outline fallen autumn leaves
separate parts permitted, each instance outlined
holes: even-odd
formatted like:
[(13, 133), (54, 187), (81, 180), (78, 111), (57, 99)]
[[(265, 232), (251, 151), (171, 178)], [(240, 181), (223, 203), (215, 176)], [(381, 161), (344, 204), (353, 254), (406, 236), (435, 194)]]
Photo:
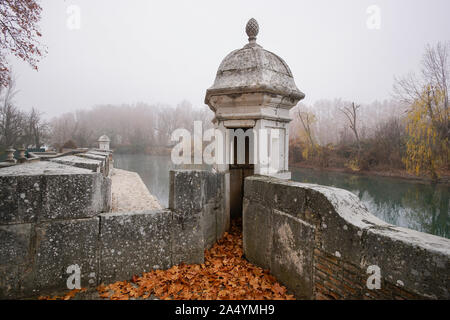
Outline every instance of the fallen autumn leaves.
[[(243, 258), (241, 224), (233, 223), (230, 233), (226, 233), (223, 238), (210, 249), (205, 252), (205, 261), (202, 265), (191, 265), (181, 264), (164, 271), (160, 270), (151, 271), (140, 276), (133, 276), (131, 281), (117, 282), (106, 286), (101, 285), (97, 288), (100, 298), (113, 300), (146, 299), (154, 298), (163, 299), (190, 300), (243, 300), (284, 299), (293, 300), (295, 296), (287, 294), (285, 287), (279, 284), (269, 272), (253, 265)], [(59, 299), (70, 299), (78, 292), (73, 290)], [(40, 297), (46, 299), (50, 297)]]

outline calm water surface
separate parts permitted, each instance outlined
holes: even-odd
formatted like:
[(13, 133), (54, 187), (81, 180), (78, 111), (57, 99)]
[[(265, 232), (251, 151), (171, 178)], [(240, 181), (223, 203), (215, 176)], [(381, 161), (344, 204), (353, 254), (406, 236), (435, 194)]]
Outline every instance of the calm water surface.
[[(450, 222), (450, 186), (426, 184), (400, 179), (370, 176), (363, 176), (341, 173), (319, 171), (301, 168), (291, 168), (292, 174), (292, 180), (302, 182), (313, 183), (336, 187), (348, 190), (357, 195), (370, 211), (374, 215), (387, 222), (395, 225), (409, 228), (428, 233), (450, 238), (449, 228)], [(169, 170), (175, 168), (168, 156), (132, 155), (114, 154), (115, 168), (137, 172), (153, 195), (155, 195), (163, 206), (168, 207), (169, 183)]]

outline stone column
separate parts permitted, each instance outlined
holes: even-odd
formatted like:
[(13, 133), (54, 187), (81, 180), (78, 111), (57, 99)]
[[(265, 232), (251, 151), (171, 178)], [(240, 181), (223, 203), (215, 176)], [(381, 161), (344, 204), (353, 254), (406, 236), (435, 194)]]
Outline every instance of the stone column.
[(6, 150), (7, 154), (7, 158), (5, 162), (14, 163), (16, 163), (16, 159), (14, 159), (14, 153), (16, 150), (11, 147), (10, 148)]
[(18, 158), (19, 163), (23, 163), (27, 161), (27, 159), (25, 155), (26, 148), (22, 147), (18, 149), (19, 153), (19, 160)]

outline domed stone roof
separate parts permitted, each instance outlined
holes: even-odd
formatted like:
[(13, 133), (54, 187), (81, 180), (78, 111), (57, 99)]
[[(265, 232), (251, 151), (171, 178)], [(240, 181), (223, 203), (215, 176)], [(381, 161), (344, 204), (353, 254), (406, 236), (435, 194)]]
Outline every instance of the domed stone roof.
[(264, 49), (256, 43), (256, 36), (260, 30), (256, 20), (252, 19), (248, 22), (246, 29), (250, 41), (243, 48), (235, 50), (228, 54), (219, 66), (213, 86), (206, 91), (205, 103), (208, 104), (211, 96), (224, 94), (262, 92), (277, 94), (297, 100), (302, 100), (305, 96), (296, 86), (291, 70), (283, 59), (271, 52)]
[(110, 142), (110, 140), (108, 136), (104, 135), (102, 135), (98, 140), (98, 142)]

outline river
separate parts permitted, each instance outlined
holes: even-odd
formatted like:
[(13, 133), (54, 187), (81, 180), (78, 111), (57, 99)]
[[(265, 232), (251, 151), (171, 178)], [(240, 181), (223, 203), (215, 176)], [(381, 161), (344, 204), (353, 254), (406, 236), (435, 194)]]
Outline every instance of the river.
[[(450, 186), (436, 185), (402, 179), (374, 176), (366, 176), (343, 173), (320, 171), (302, 168), (291, 168), (292, 180), (302, 182), (313, 183), (336, 187), (348, 190), (357, 195), (373, 215), (391, 224), (445, 237), (450, 238), (449, 226), (450, 222)], [(168, 207), (169, 183), (169, 170), (175, 168), (168, 156), (155, 156), (139, 154), (114, 154), (114, 167), (122, 169), (137, 172), (153, 195), (155, 195), (164, 207)]]

